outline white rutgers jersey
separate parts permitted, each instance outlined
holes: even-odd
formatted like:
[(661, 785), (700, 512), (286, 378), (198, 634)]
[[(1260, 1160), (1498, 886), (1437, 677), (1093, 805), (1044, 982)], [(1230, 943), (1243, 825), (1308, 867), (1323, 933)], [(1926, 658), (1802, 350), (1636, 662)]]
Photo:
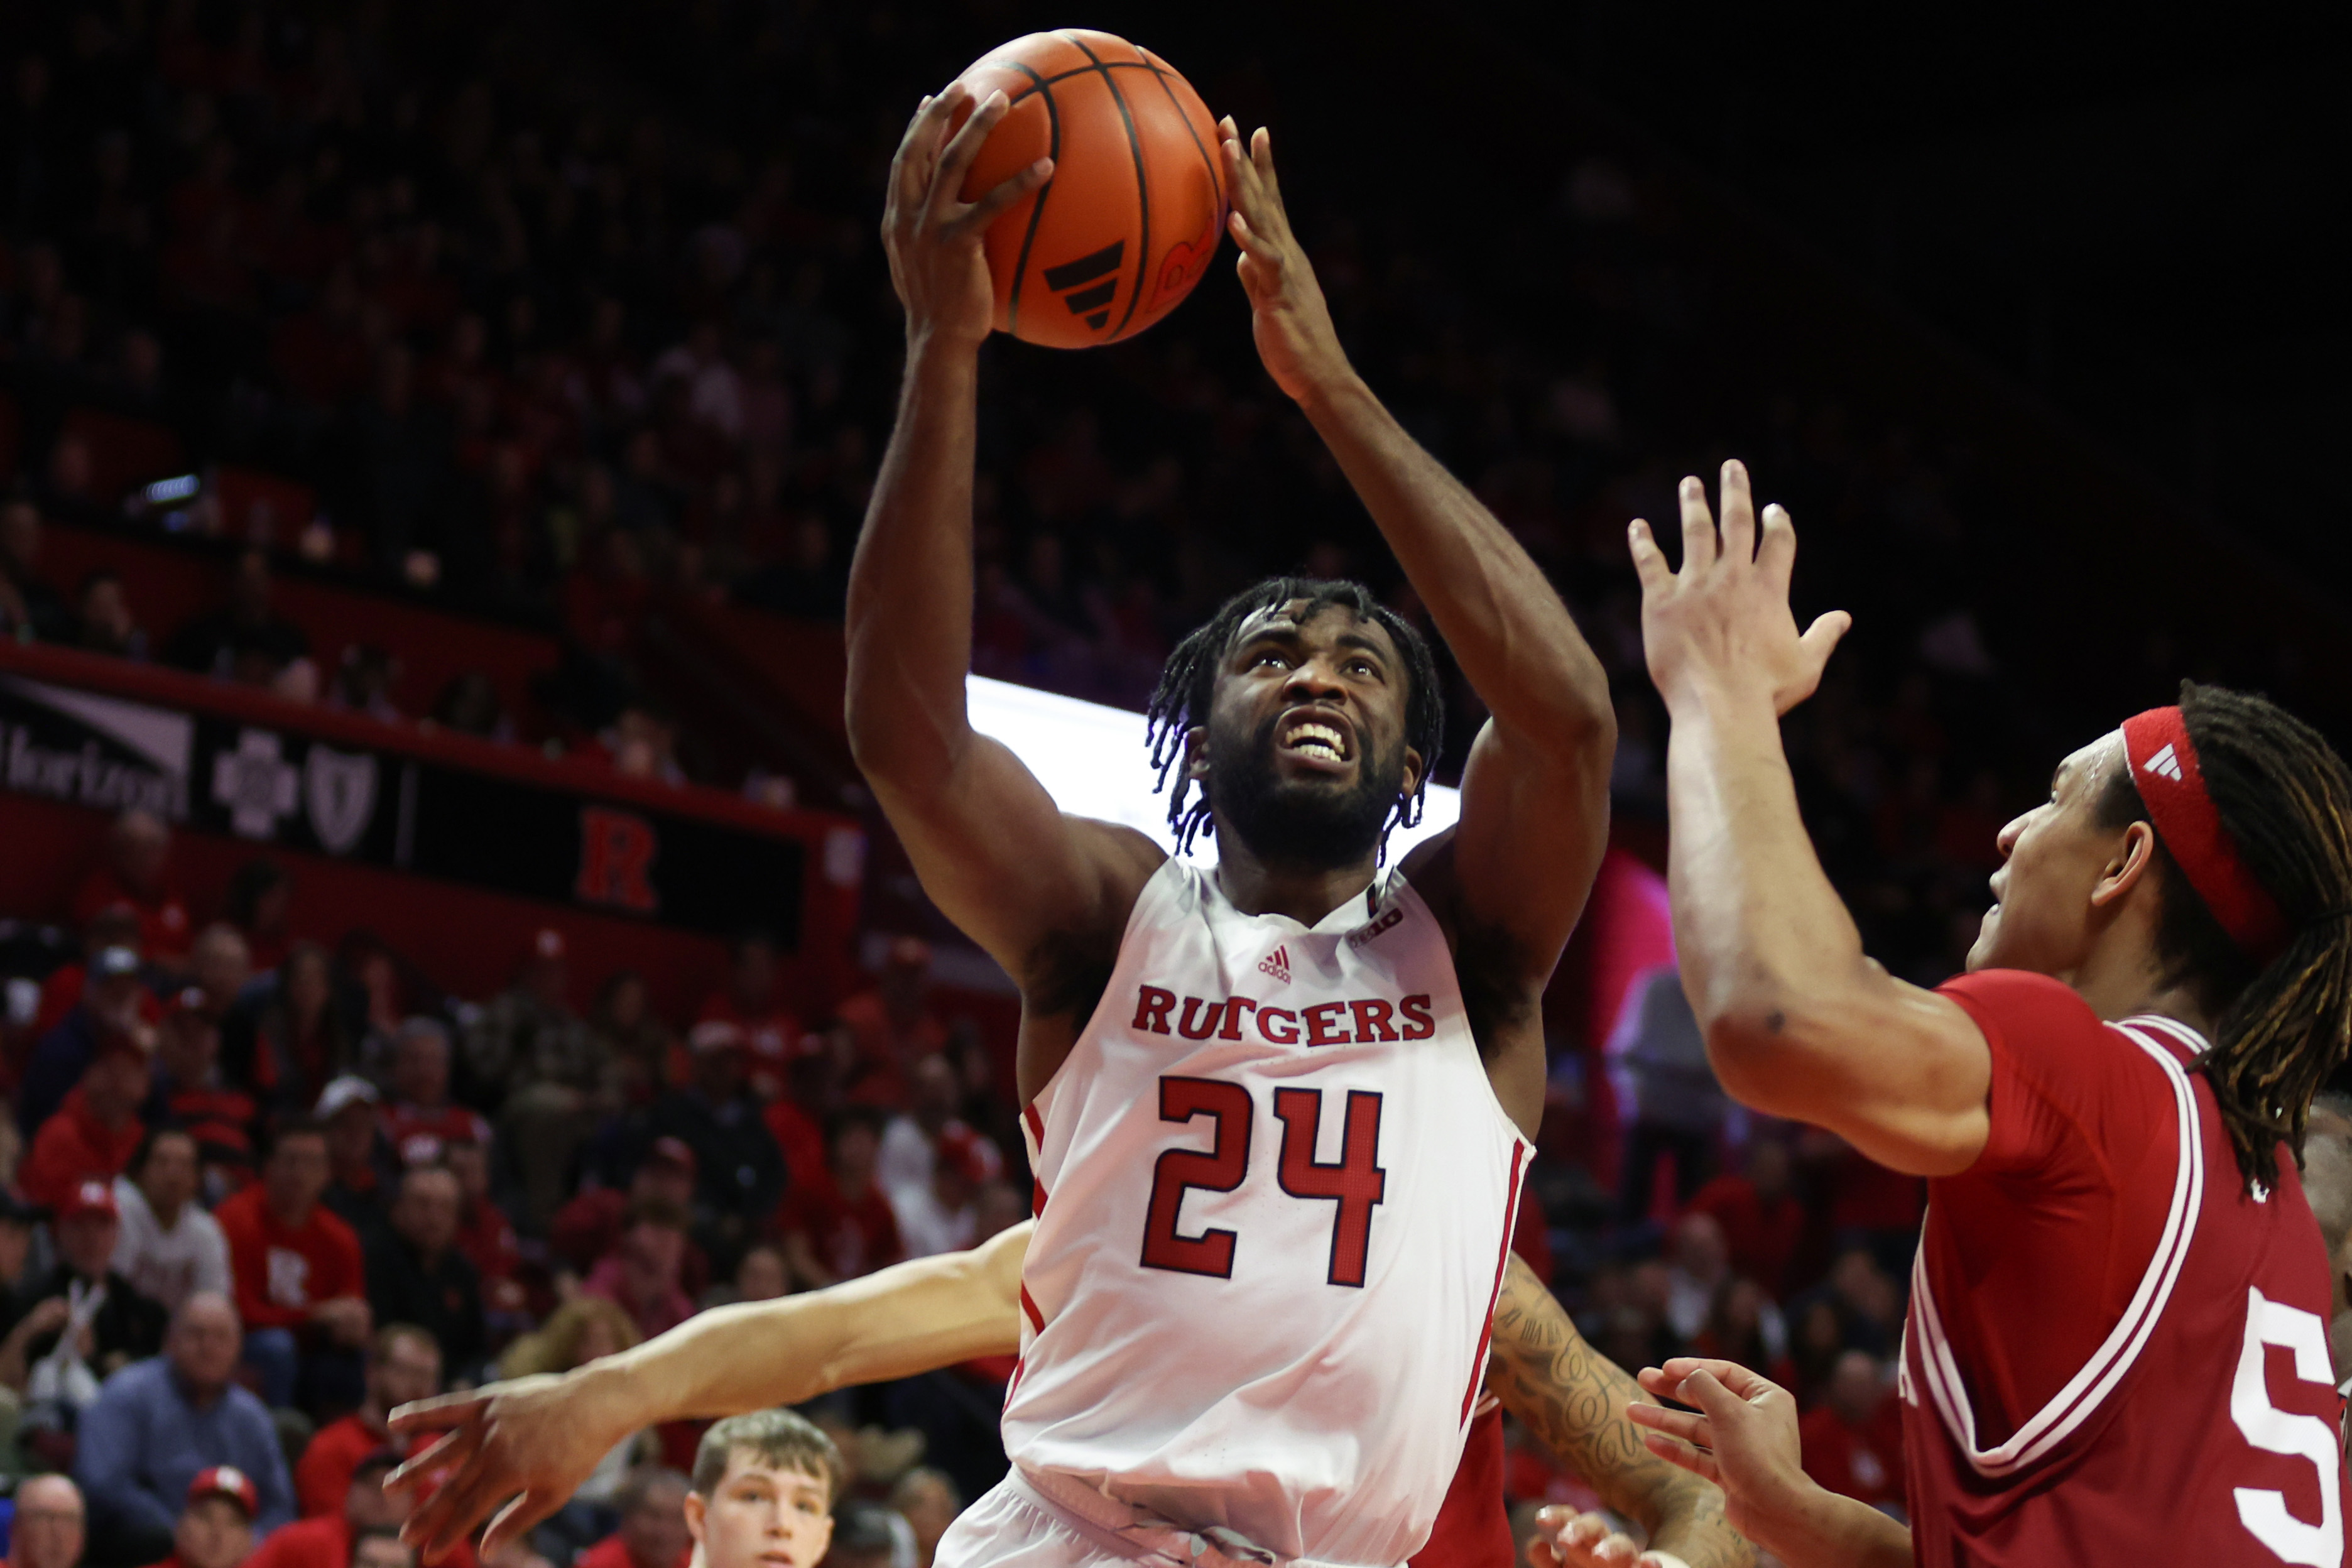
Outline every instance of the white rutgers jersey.
[(1040, 1214), (1023, 1274), (1024, 1353), (1003, 1412), (1005, 1448), (1022, 1470), (1065, 1477), (1193, 1531), (1223, 1526), (1283, 1558), (1391, 1568), (1423, 1547), (1455, 1471), (1481, 1377), (1528, 1147), (1496, 1101), (1466, 1022), (1445, 932), (1401, 873), (1309, 927), (1282, 915), (1244, 916), (1222, 895), (1213, 872), (1171, 858), (1138, 897), (1106, 994), (1066, 1060), (1024, 1115)]

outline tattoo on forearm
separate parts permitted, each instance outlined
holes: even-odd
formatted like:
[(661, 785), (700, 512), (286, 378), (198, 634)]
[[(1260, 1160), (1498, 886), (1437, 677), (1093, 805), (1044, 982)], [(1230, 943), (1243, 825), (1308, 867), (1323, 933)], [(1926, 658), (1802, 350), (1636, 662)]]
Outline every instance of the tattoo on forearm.
[(1551, 1294), (1518, 1258), (1513, 1256), (1494, 1321), (1494, 1347), (1499, 1365), (1492, 1386), (1506, 1406), (1555, 1457), (1583, 1478), (1613, 1510), (1643, 1522), (1654, 1548), (1676, 1552), (1695, 1568), (1748, 1568), (1754, 1561), (1752, 1547), (1726, 1523), (1721, 1489), (1650, 1453), (1624, 1409), (1633, 1401), (1649, 1402), (1630, 1375), (1591, 1348)]

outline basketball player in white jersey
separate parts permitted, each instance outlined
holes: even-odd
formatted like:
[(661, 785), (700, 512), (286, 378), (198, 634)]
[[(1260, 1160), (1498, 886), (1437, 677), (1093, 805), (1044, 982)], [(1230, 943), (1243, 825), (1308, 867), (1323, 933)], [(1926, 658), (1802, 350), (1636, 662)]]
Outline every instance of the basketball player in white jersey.
[(1603, 671), (1539, 570), (1494, 517), (1404, 432), (1351, 368), (1279, 200), (1266, 134), (1221, 128), (1240, 269), (1264, 365), (1324, 438), (1492, 716), (1470, 748), (1458, 826), (1381, 874), (1386, 829), (1414, 818), (1443, 732), (1432, 660), (1418, 634), (1354, 584), (1276, 580), (1238, 596), (1173, 654), (1151, 713), (1180, 843), (1213, 831), (1220, 863), (1205, 870), (1131, 828), (1065, 816), (1009, 750), (971, 729), (964, 706), (973, 610), (971, 507), (979, 354), (993, 310), (981, 234), (997, 210), (1047, 175), (1043, 163), (971, 205), (957, 192), (1005, 100), (993, 94), (951, 140), (947, 127), (966, 96), (958, 87), (919, 109), (894, 163), (883, 232), (908, 332), (902, 402), (852, 569), (847, 616), (849, 737), (860, 765), (933, 900), (1013, 976), (1024, 998), (1016, 1068), (1041, 1210), (1022, 1279), (1028, 1335), (1003, 1419), (1014, 1474), (961, 1519), (939, 1549), (943, 1568), (1072, 1563), (1130, 1556), (1396, 1565), (1420, 1548), (1454, 1473), (1478, 1384), (1545, 1068), (1538, 1002), (1603, 853), (1613, 721)]

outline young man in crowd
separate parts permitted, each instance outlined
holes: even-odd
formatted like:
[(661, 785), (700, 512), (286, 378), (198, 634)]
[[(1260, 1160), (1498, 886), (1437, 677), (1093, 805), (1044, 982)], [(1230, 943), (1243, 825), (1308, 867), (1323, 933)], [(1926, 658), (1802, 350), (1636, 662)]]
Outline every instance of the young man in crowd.
[(121, 1215), (112, 1266), (138, 1290), (172, 1311), (198, 1290), (229, 1296), (234, 1289), (226, 1238), (215, 1218), (196, 1201), (201, 1173), (198, 1139), (184, 1128), (163, 1127), (150, 1131), (124, 1176), (117, 1178), (112, 1191)]
[(371, 1330), (362, 1249), (355, 1232), (320, 1203), (330, 1171), (324, 1131), (315, 1121), (295, 1121), (280, 1126), (270, 1150), (260, 1182), (221, 1203), (215, 1214), (228, 1242), (238, 1310), (247, 1330), (247, 1356), (260, 1374), (263, 1396), (273, 1407), (289, 1406), (307, 1377), (313, 1391), (360, 1398), (358, 1353)]
[(693, 1542), (690, 1568), (814, 1568), (824, 1560), (834, 1534), (833, 1502), (846, 1476), (844, 1459), (833, 1441), (803, 1416), (778, 1407), (719, 1421), (703, 1436), (696, 1456), (691, 1489), (683, 1501), (684, 1521)]
[(254, 1526), (259, 1507), (258, 1490), (251, 1478), (232, 1466), (216, 1466), (200, 1472), (192, 1483), (173, 1536), (173, 1552), (155, 1568), (238, 1568), (254, 1551)]
[(614, 1532), (580, 1554), (572, 1568), (688, 1568), (695, 1543), (683, 1511), (692, 1487), (689, 1478), (674, 1469), (647, 1464), (630, 1473), (614, 1500), (622, 1519)]
[(484, 1352), (486, 1331), (478, 1273), (457, 1246), (462, 1217), (462, 1194), (457, 1176), (444, 1165), (412, 1165), (402, 1176), (386, 1229), (367, 1240), (368, 1298), (376, 1321), (416, 1322), (438, 1341), (448, 1366), (468, 1375)]
[(17, 1174), (18, 1184), (29, 1200), (55, 1206), (81, 1181), (93, 1177), (110, 1183), (127, 1169), (146, 1132), (139, 1113), (152, 1085), (152, 1065), (145, 1037), (110, 1030), (101, 1036), (91, 1062), (52, 1115), (41, 1125)]
[(427, 1331), (410, 1323), (390, 1322), (376, 1331), (371, 1345), (365, 1378), (366, 1396), (359, 1409), (320, 1428), (310, 1440), (293, 1473), (299, 1511), (306, 1518), (333, 1514), (341, 1510), (352, 1477), (362, 1460), (380, 1447), (401, 1446), (389, 1436), (385, 1424), (390, 1411), (412, 1401), (431, 1397), (440, 1392), (443, 1364), (440, 1347)]

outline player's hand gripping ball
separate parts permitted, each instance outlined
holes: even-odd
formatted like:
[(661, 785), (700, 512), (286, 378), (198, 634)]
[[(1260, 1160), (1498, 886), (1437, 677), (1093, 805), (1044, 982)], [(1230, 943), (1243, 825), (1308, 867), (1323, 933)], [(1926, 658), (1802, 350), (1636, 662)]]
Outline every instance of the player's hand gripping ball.
[(995, 329), (1039, 345), (1078, 349), (1119, 341), (1143, 331), (1180, 303), (1205, 273), (1225, 229), (1228, 200), (1215, 122), (1188, 81), (1152, 53), (1104, 32), (1065, 29), (1024, 37), (990, 52), (959, 77), (975, 105), (1002, 89), (1010, 104), (965, 174), (961, 200), (973, 203), (1044, 156), (1054, 160), (1049, 182), (1002, 212), (985, 232), (984, 251), (995, 290)]

